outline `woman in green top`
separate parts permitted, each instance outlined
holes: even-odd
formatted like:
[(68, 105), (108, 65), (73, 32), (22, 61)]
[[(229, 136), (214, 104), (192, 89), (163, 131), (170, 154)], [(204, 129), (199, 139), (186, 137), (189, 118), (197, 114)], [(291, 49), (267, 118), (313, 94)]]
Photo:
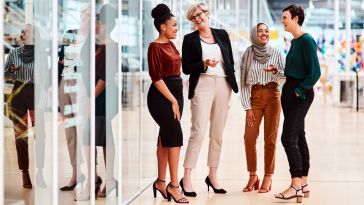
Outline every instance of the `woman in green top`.
[(314, 97), (313, 87), (321, 75), (320, 68), (317, 56), (317, 46), (313, 38), (302, 30), (302, 26), (304, 19), (304, 11), (300, 6), (290, 5), (283, 10), (282, 19), (281, 21), (284, 27), (285, 31), (290, 32), (294, 38), (291, 43), (291, 47), (287, 55), (285, 69), (286, 82), (283, 87), (281, 101), (284, 118), (283, 128), (281, 140), (286, 152), (289, 163), (292, 181), (290, 187), (279, 194), (275, 194), (275, 197), (281, 199), (289, 199), (296, 198), (298, 203), (302, 202), (302, 197), (309, 197), (309, 189), (307, 179), (309, 168), (309, 151), (305, 136), (304, 125), (305, 117), (313, 101)]

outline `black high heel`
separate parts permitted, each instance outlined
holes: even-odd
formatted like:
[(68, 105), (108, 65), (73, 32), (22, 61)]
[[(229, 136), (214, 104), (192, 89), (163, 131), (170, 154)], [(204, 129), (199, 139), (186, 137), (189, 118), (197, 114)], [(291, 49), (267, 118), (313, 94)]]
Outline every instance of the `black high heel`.
[[(116, 197), (118, 197), (118, 181), (115, 179), (111, 179), (113, 180), (106, 180), (106, 183), (104, 189), (106, 189), (105, 193), (104, 190), (98, 194), (98, 197), (101, 198), (106, 198), (111, 192), (112, 191), (115, 189), (116, 189)], [(110, 182), (114, 182), (112, 187), (107, 187), (107, 184), (110, 184)]]
[(164, 199), (167, 199), (167, 197), (161, 190), (157, 189), (156, 185), (159, 181), (160, 182), (165, 183), (165, 182), (164, 180), (156, 179), (156, 180), (153, 184), (153, 190), (154, 198), (156, 198), (157, 194), (157, 190), (158, 190)]
[(222, 189), (216, 189), (212, 184), (208, 176), (207, 176), (205, 180), (206, 185), (207, 183), (208, 190), (209, 192), (209, 187), (211, 186), (214, 192), (215, 193), (222, 194), (226, 194), (227, 192), (227, 191), (221, 188)]
[(176, 199), (168, 190), (168, 187), (170, 187), (178, 189), (180, 187), (178, 186), (174, 186), (170, 183), (169, 183), (166, 188), (167, 196), (167, 200), (170, 201), (171, 201), (172, 197), (175, 203), (189, 203), (188, 199), (184, 197), (181, 198), (177, 200)]
[(85, 177), (82, 173), (82, 175), (80, 175), (76, 181), (75, 182), (75, 183), (70, 186), (65, 186), (60, 188), (61, 191), (73, 191), (75, 187), (76, 187), (78, 183), (82, 183), (81, 184), (85, 181)]
[(97, 201), (98, 197), (98, 193), (100, 192), (100, 188), (102, 183), (102, 181), (101, 177), (98, 176), (96, 181), (95, 182), (95, 198)]
[[(100, 191), (100, 187), (102, 183), (102, 181), (101, 177), (98, 176), (96, 180), (95, 181), (95, 200), (99, 199), (98, 198), (98, 194)], [(74, 199), (74, 201), (86, 201), (90, 200), (90, 193), (83, 194), (81, 191), (82, 195)]]
[(181, 187), (182, 191), (185, 196), (192, 197), (196, 197), (197, 196), (196, 192), (187, 192), (184, 190), (183, 181), (183, 177), (180, 181), (180, 183), (179, 183)]

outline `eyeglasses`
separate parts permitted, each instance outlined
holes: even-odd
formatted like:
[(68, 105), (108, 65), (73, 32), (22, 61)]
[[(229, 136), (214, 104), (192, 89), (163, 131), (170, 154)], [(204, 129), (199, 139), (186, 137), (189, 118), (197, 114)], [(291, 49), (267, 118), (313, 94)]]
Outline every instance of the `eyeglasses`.
[(194, 21), (196, 18), (200, 18), (203, 13), (206, 13), (206, 11), (202, 11), (204, 12), (200, 12), (193, 16), (191, 16), (190, 21)]

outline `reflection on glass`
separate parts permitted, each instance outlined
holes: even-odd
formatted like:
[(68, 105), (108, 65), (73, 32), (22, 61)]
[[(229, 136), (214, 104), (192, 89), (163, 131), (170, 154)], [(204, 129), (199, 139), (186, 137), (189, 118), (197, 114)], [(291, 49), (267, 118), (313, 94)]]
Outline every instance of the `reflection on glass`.
[(122, 160), (122, 165), (123, 191), (122, 196), (123, 202), (128, 200), (140, 190), (140, 154), (139, 156), (140, 144), (140, 77), (139, 73), (141, 68), (140, 53), (141, 46), (140, 43), (139, 38), (141, 34), (140, 30), (141, 26), (140, 21), (140, 1), (122, 1), (122, 26), (121, 30), (122, 58), (122, 105), (123, 109), (122, 116), (122, 134), (123, 138), (122, 145), (123, 145), (121, 154)]
[[(90, 152), (87, 146), (81, 146), (89, 142), (90, 134), (90, 65), (90, 23), (91, 9), (89, 0), (62, 0), (59, 5), (59, 26), (58, 75), (58, 95), (59, 109), (61, 116), (61, 121), (59, 129), (59, 138), (58, 142), (59, 146), (59, 185), (61, 192), (59, 196), (59, 203), (64, 203), (66, 198), (67, 203), (73, 203), (74, 199), (78, 201), (90, 201), (90, 188), (89, 163), (82, 162), (89, 162)], [(70, 192), (66, 192), (76, 190), (76, 197)], [(78, 186), (76, 185), (86, 184), (86, 186)]]

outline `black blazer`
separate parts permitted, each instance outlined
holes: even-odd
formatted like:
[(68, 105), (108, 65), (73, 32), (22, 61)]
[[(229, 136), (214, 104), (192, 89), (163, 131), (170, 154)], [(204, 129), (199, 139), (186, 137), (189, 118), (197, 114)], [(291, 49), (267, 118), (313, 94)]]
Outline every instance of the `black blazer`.
[[(182, 48), (182, 70), (186, 75), (190, 75), (189, 82), (189, 90), (188, 97), (189, 99), (193, 98), (198, 81), (201, 73), (205, 73), (205, 69), (203, 65), (202, 56), (202, 50), (201, 43), (198, 30), (195, 31), (184, 36)], [(235, 76), (234, 63), (233, 56), (230, 39), (226, 31), (222, 29), (217, 29), (211, 28), (212, 33), (215, 39), (221, 50), (223, 61), (223, 67), (227, 76), (228, 83), (229, 83), (233, 91), (236, 93), (238, 92), (238, 87)]]

